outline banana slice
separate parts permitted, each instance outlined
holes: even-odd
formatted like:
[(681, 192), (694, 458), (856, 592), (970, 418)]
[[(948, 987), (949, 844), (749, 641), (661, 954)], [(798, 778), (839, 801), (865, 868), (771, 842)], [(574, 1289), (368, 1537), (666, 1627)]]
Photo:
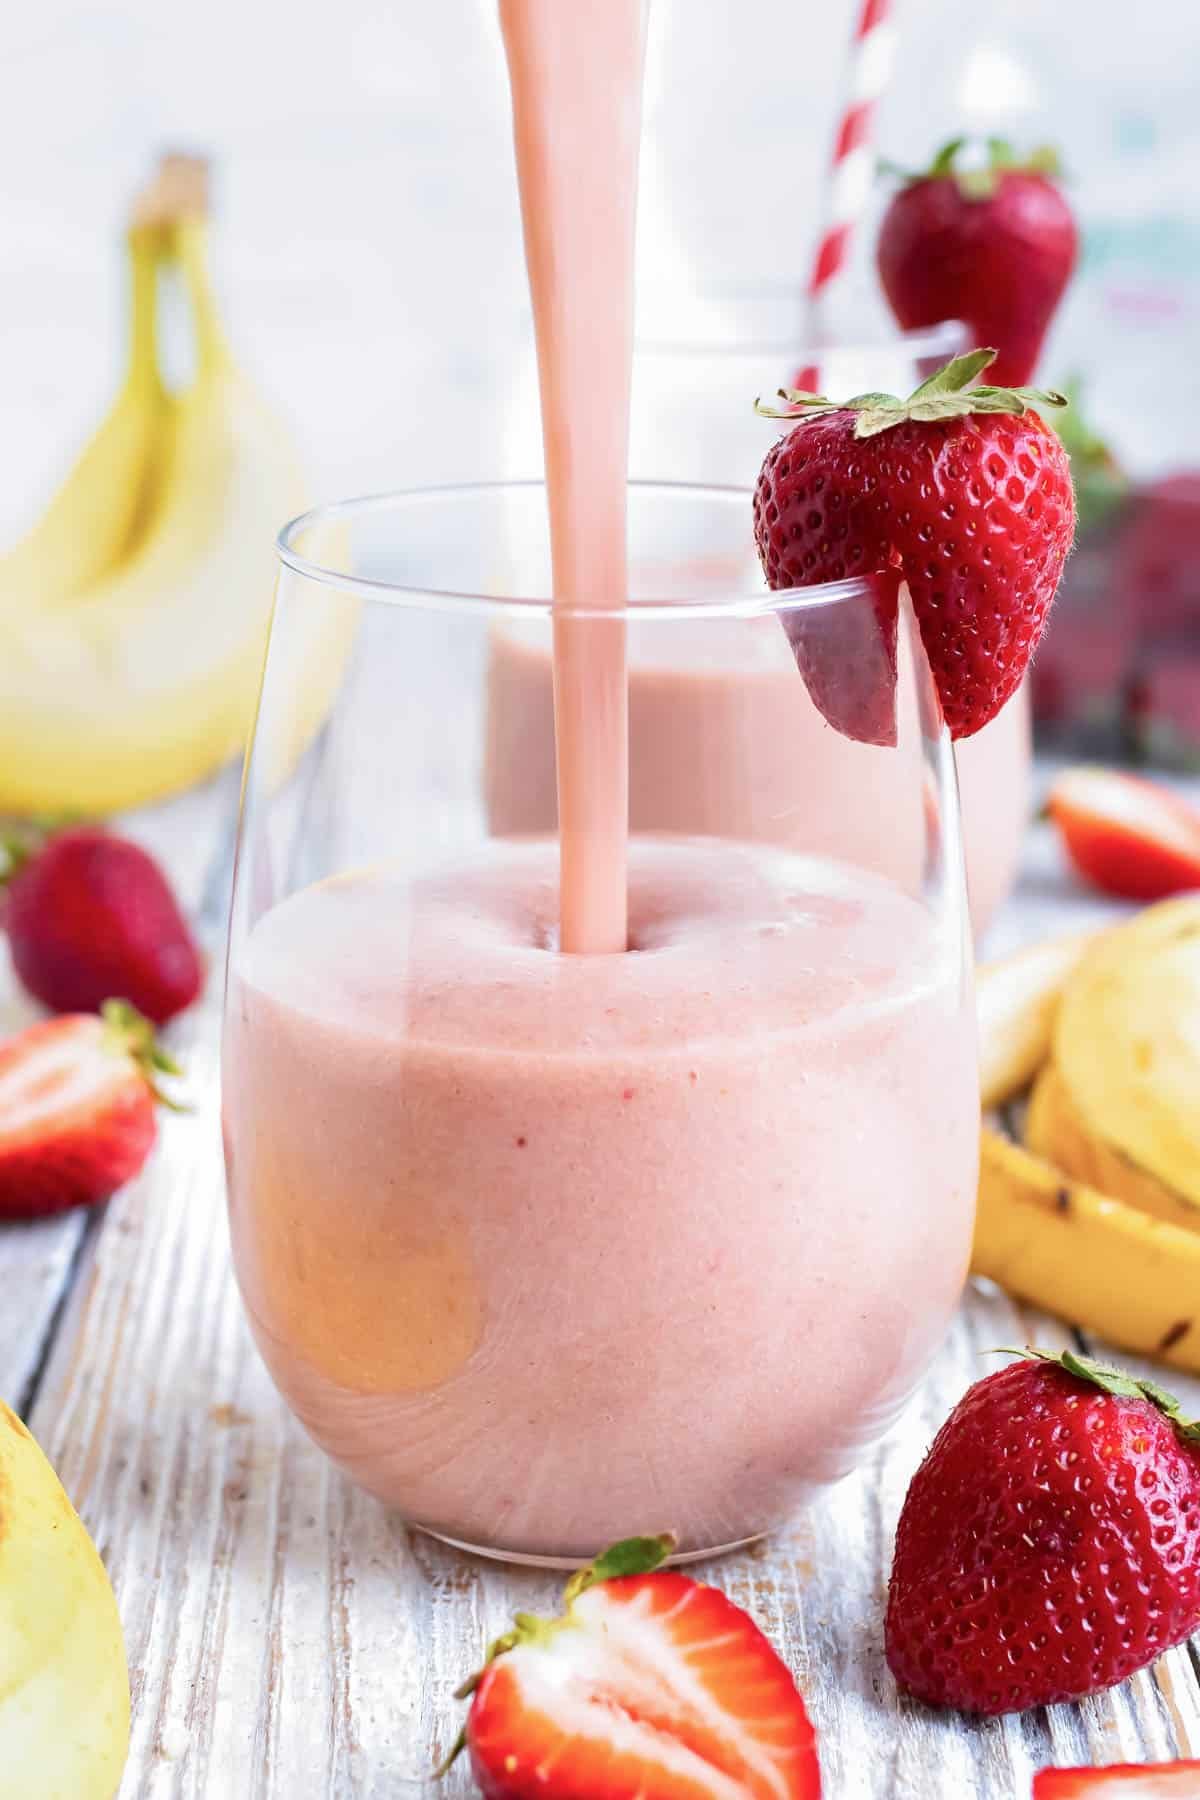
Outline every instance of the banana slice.
[(1118, 1199), (1144, 1213), (1195, 1232), (1200, 1232), (1200, 1206), (1174, 1192), (1107, 1142), (1090, 1134), (1084, 1127), (1056, 1064), (1051, 1061), (1039, 1073), (1032, 1091), (1024, 1132), (1026, 1146), (1070, 1176), (1107, 1196)]
[(1099, 933), (1087, 930), (1044, 942), (976, 969), (976, 989), (980, 1044), (982, 1104), (985, 1111), (1006, 1103), (1025, 1089), (1049, 1054), (1055, 1016), (1065, 981)]
[(1200, 1208), (1200, 897), (1187, 897), (1154, 906), (1105, 936), (1089, 952), (1063, 993), (1054, 1032), (1054, 1056), (1082, 1129), (1132, 1161), (1169, 1190)]
[(128, 1747), (130, 1706), (125, 1650), (115, 1599), (102, 1562), (45, 1456), (21, 1421), (0, 1402), (0, 1792), (6, 1800), (110, 1800), (120, 1781)]
[(1009, 1291), (1078, 1325), (1092, 1329), (1120, 1348), (1153, 1357), (1176, 1367), (1200, 1373), (1200, 1235), (1146, 1215), (1071, 1179), (1047, 1161), (987, 1129), (982, 1133), (979, 1199), (972, 1269)]

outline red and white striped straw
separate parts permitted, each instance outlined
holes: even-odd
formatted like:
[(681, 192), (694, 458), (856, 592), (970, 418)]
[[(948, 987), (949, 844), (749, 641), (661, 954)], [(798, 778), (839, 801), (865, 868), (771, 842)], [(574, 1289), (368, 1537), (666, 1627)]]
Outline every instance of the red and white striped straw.
[(890, 79), (894, 58), (896, 35), (892, 17), (894, 0), (863, 0), (853, 37), (846, 86), (846, 100), (838, 125), (828, 183), (825, 226), (815, 254), (808, 285), (808, 321), (810, 332), (817, 325), (820, 305), (828, 289), (848, 263), (853, 235), (869, 200), (874, 173), (873, 141), (876, 109)]

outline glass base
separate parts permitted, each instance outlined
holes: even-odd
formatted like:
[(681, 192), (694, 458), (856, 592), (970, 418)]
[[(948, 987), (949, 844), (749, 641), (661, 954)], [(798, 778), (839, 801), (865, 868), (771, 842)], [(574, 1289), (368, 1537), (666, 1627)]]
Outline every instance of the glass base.
[[(455, 1550), (502, 1564), (567, 1571), (588, 1565), (591, 1557), (574, 1558), (552, 1555), (541, 1555), (505, 1550), (490, 1546), (474, 1544), (453, 1538), (424, 1525), (413, 1524), (412, 1528)], [(715, 1547), (681, 1552), (667, 1559), (667, 1566), (680, 1566), (727, 1555), (761, 1541), (766, 1533), (760, 1532)], [(596, 1555), (606, 1546), (597, 1546)]]

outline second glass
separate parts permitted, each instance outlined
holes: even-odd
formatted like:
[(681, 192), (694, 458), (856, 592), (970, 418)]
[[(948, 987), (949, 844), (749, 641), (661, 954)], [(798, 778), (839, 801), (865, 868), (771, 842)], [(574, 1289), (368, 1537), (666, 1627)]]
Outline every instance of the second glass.
[[(625, 1534), (673, 1529), (686, 1556), (741, 1543), (774, 1525), (816, 1484), (838, 1478), (896, 1413), (938, 1344), (964, 1279), (973, 1222), (978, 1124), (975, 1039), (953, 763), (914, 623), (867, 583), (767, 594), (753, 555), (748, 494), (638, 485), (630, 489), (631, 600), (626, 614), (575, 615), (588, 633), (620, 633), (628, 648), (630, 723), (629, 949), (622, 955), (567, 955), (558, 950), (548, 547), (543, 489), (515, 485), (397, 496), (314, 514), (285, 532), (276, 612), (246, 784), (231, 935), (224, 1070), (224, 1117), (234, 1261), (256, 1339), (282, 1393), (311, 1434), (357, 1481), (427, 1530), (477, 1550), (522, 1559), (577, 1561)], [(331, 609), (359, 622), (357, 647), (328, 727), (301, 755), (289, 647)], [(892, 744), (855, 743), (822, 722), (835, 679), (890, 721)]]

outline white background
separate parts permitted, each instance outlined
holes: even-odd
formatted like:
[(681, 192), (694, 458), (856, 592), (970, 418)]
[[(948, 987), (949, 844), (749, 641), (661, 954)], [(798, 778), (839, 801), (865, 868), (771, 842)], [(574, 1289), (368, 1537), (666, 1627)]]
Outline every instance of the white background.
[[(0, 245), (0, 530), (27, 517), (115, 385), (122, 345), (120, 230), (129, 195), (162, 145), (208, 149), (218, 162), (217, 269), (231, 332), (245, 365), (294, 424), (320, 495), (499, 472), (505, 462), (510, 408), (535, 409), (502, 62), (489, 0), (105, 0), (47, 0), (6, 13), (0, 129), (4, 229)], [(1200, 8), (1174, 0), (897, 0), (904, 43), (880, 131), (882, 151), (914, 164), (963, 124), (1062, 144), (1088, 234), (1085, 263), (1043, 371), (1057, 381), (1074, 365), (1090, 367), (1097, 410), (1143, 468), (1195, 455), (1200, 298)], [(840, 95), (850, 0), (654, 0), (640, 254), (643, 304), (686, 333), (707, 290), (738, 294), (801, 280), (816, 228), (821, 172)], [(846, 321), (872, 307), (866, 234)], [(722, 329), (739, 330), (737, 300), (722, 311)]]

